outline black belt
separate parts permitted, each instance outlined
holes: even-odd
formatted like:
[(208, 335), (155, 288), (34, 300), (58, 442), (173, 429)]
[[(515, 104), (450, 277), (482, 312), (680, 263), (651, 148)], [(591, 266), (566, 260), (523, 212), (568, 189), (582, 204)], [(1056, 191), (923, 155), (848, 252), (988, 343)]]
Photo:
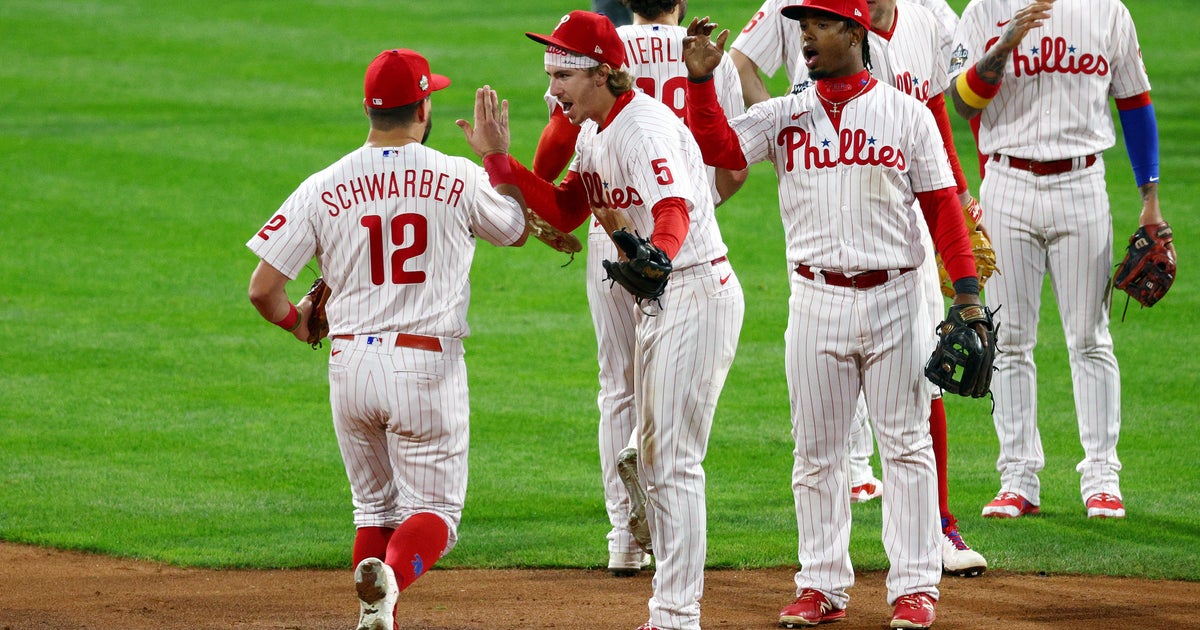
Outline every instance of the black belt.
[[(868, 289), (886, 283), (890, 278), (891, 274), (890, 270), (872, 270), (849, 276), (826, 270), (815, 271), (810, 267), (803, 264), (798, 264), (795, 269), (796, 273), (810, 280), (814, 280), (817, 273), (821, 274), (825, 284), (842, 287), (846, 287), (858, 289)], [(896, 277), (915, 270), (914, 268), (897, 269)]]

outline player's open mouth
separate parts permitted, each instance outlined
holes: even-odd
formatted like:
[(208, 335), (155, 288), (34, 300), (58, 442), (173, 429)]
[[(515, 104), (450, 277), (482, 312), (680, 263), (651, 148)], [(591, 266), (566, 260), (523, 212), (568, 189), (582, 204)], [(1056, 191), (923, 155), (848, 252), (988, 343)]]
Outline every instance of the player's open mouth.
[(574, 106), (574, 102), (565, 102), (560, 100), (560, 104), (562, 109), (564, 113), (569, 113)]
[(802, 49), (802, 53), (807, 67), (811, 68), (819, 54), (815, 48), (808, 46), (804, 46)]

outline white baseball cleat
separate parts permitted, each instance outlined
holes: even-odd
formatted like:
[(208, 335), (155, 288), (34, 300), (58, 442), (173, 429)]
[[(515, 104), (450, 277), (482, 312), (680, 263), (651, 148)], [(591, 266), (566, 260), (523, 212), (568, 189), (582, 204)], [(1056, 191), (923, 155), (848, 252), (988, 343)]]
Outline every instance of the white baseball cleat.
[(963, 539), (953, 519), (943, 518), (943, 535), (941, 543), (943, 572), (947, 574), (962, 577), (977, 577), (987, 570), (987, 561), (982, 555), (968, 546)]
[(631, 509), (629, 517), (629, 528), (640, 547), (648, 554), (653, 554), (651, 537), (645, 511), (647, 500), (647, 496), (639, 478), (637, 469), (638, 457), (638, 449), (631, 447), (627, 447), (618, 454), (617, 465), (618, 475), (624, 484), (631, 501)]
[(631, 577), (637, 574), (641, 570), (647, 567), (651, 564), (651, 556), (639, 550), (631, 552), (609, 552), (609, 558), (608, 569), (615, 577)]
[(394, 609), (400, 591), (392, 568), (377, 558), (372, 557), (362, 560), (355, 569), (356, 590), (360, 601), (360, 617), (357, 630), (394, 630)]

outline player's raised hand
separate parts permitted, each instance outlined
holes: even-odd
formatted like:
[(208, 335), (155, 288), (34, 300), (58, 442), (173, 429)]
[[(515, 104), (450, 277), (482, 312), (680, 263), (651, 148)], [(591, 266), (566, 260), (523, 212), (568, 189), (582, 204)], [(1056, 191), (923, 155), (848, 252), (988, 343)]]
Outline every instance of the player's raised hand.
[(701, 18), (693, 18), (687, 29), (687, 35), (684, 40), (683, 57), (688, 70), (689, 78), (698, 79), (711, 75), (720, 63), (729, 34), (729, 30), (725, 29), (720, 33), (715, 41), (711, 38), (712, 33), (719, 25), (706, 16)]
[(1050, 16), (1054, 0), (1037, 0), (1022, 8), (1015, 14), (999, 40), (998, 45), (1009, 51), (1019, 46), (1028, 32), (1043, 25)]
[(511, 142), (509, 125), (508, 100), (499, 101), (496, 91), (485, 85), (477, 90), (474, 111), (474, 125), (460, 118), (455, 122), (463, 131), (468, 144), (479, 157), (495, 153), (507, 153)]

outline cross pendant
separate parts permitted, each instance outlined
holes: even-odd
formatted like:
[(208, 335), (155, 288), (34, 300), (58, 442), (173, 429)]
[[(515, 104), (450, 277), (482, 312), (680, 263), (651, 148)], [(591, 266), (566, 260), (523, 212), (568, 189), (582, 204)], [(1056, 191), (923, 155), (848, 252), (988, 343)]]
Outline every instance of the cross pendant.
[(832, 104), (831, 113), (832, 115), (837, 116), (839, 110), (838, 105), (839, 104), (836, 103)]

